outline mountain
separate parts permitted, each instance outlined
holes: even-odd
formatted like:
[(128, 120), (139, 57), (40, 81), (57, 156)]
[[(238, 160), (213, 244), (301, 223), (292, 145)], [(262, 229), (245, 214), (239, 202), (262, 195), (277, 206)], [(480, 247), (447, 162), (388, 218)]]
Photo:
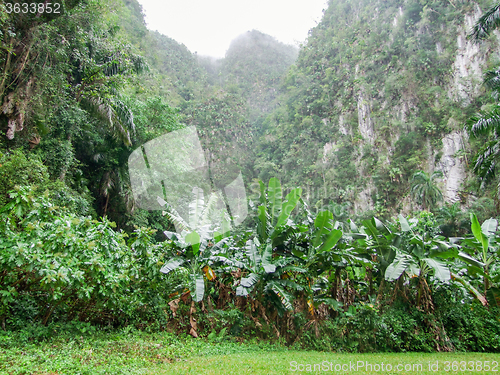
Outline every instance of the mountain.
[(499, 58), (496, 39), (477, 46), (465, 37), (489, 2), (456, 1), (452, 2), (430, 1), (331, 0), (320, 23), (312, 30), (295, 63), (287, 72), (283, 86), (284, 92), (279, 99), (280, 106), (266, 119), (260, 141), (260, 151), (255, 167), (259, 177), (265, 180), (276, 175), (288, 186), (302, 186), (316, 206), (342, 204), (358, 214), (372, 209), (379, 215), (410, 209), (409, 188), (411, 175), (419, 169), (429, 172), (441, 170), (445, 176), (440, 183), (446, 202), (467, 201), (463, 185), (467, 178), (467, 161), (471, 151), (463, 128), (468, 118), (484, 104), (491, 101), (482, 88), (482, 70)]
[(256, 30), (252, 30), (239, 36), (232, 41), (226, 54), (225, 58), (216, 60), (208, 57), (198, 57), (199, 64), (205, 70), (211, 90), (193, 100), (182, 110), (186, 124), (196, 126), (201, 136), (203, 144), (208, 151), (207, 160), (211, 160), (215, 163), (230, 159), (242, 170), (248, 184), (255, 176), (254, 167), (256, 143), (260, 136), (263, 120), (276, 108), (276, 101), (282, 85), (282, 80), (288, 69), (296, 60), (298, 50), (293, 46), (283, 44), (272, 37)]
[(239, 88), (243, 97), (247, 99), (250, 111), (250, 116), (257, 117), (263, 113), (268, 113), (274, 106), (282, 78), (288, 69), (296, 60), (298, 53), (298, 49), (292, 46), (281, 43), (272, 37), (256, 30), (253, 30), (239, 36), (232, 41), (221, 65), (221, 72), (225, 80), (225, 86), (233, 85)]
[[(29, 166), (43, 164), (48, 170), (39, 189), (51, 190), (59, 206), (77, 207), (81, 211), (112, 218), (122, 228), (145, 225), (166, 229), (162, 215), (135, 211), (126, 163), (132, 151), (154, 138), (187, 125), (196, 125), (211, 164), (220, 166), (227, 162), (243, 172), (244, 181), (250, 189), (255, 178), (279, 177), (286, 188), (301, 186), (311, 206), (316, 209), (328, 206), (339, 214), (388, 216), (413, 209), (409, 193), (411, 176), (418, 170), (444, 172), (439, 183), (446, 201), (470, 204), (476, 196), (492, 193), (490, 187), (483, 191), (470, 173), (469, 160), (485, 139), (468, 140), (462, 129), (471, 115), (495, 102), (482, 87), (482, 72), (499, 60), (497, 37), (476, 45), (465, 37), (476, 20), (489, 5), (488, 1), (376, 0), (331, 0), (319, 23), (298, 50), (254, 29), (233, 40), (224, 58), (217, 60), (193, 54), (182, 43), (147, 29), (138, 0), (89, 1), (65, 1), (64, 13), (57, 17), (37, 17), (2, 14), (0, 18), (0, 74), (0, 129), (4, 136), (0, 144), (0, 152), (16, 170), (8, 175), (33, 175)], [(8, 191), (19, 184), (6, 175), (2, 200), (9, 201)], [(12, 162), (16, 148), (27, 158), (25, 163)]]

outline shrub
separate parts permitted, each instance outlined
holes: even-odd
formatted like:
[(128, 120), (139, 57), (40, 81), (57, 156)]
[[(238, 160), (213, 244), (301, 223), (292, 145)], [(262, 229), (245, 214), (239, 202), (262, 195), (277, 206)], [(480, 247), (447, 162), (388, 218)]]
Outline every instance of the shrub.
[(46, 183), (49, 177), (46, 167), (39, 158), (30, 154), (26, 155), (20, 150), (16, 150), (12, 152), (0, 155), (0, 208), (9, 201), (9, 192), (13, 190), (15, 186), (40, 186)]
[(159, 271), (167, 243), (153, 244), (152, 237), (155, 232), (147, 229), (138, 229), (129, 236), (114, 230), (115, 224), (105, 219), (97, 220), (73, 214), (54, 206), (47, 196), (33, 197), (29, 188), (23, 187), (11, 195), (15, 199), (1, 210), (0, 266), (3, 271), (0, 276), (0, 318), (14, 328), (23, 325), (22, 321), (39, 321), (46, 324), (53, 320), (67, 320), (76, 319), (99, 323), (118, 324), (126, 322), (144, 325), (157, 320), (166, 324), (165, 314), (167, 289), (163, 288), (166, 284)]

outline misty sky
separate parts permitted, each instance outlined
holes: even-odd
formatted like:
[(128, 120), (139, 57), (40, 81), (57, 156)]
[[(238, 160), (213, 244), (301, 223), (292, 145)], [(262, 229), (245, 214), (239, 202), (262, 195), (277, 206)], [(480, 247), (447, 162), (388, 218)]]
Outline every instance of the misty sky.
[(282, 42), (289, 44), (296, 44), (302, 42), (306, 39), (309, 30), (321, 20), (322, 10), (326, 8), (327, 0), (179, 0), (138, 0), (143, 7), (149, 29), (158, 31), (186, 45), (191, 52), (216, 57), (223, 57), (231, 41), (237, 36), (247, 31), (255, 29), (272, 36)]

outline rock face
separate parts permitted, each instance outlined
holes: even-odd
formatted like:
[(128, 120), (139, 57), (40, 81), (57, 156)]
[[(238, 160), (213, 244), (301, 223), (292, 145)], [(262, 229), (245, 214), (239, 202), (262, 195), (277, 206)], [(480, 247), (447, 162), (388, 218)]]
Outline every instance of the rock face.
[(482, 71), (486, 62), (485, 55), (480, 53), (479, 45), (474, 43), (466, 38), (466, 34), (473, 26), (482, 13), (478, 5), (476, 3), (473, 13), (464, 15), (464, 23), (457, 38), (457, 49), (455, 61), (453, 65), (453, 81), (450, 90), (450, 96), (455, 100), (465, 106), (470, 104), (472, 98), (478, 95), (482, 80)]
[(438, 169), (445, 175), (439, 183), (446, 202), (455, 202), (461, 199), (460, 191), (469, 173), (466, 156), (471, 157), (463, 128), (471, 114), (477, 111), (488, 96), (482, 85), (483, 71), (500, 60), (498, 42), (494, 37), (478, 45), (466, 38), (471, 28), (490, 3), (486, 0), (429, 2), (417, 0), (333, 0), (328, 2), (322, 21), (310, 32), (306, 44), (301, 50), (295, 66), (284, 78), (282, 107), (266, 124), (266, 130), (275, 135), (272, 143), (266, 144), (265, 150), (273, 150), (272, 161), (280, 166), (281, 178), (291, 185), (326, 186), (322, 200), (348, 205), (357, 213), (373, 210), (378, 214), (387, 215), (414, 207), (410, 193), (412, 175), (419, 170), (431, 174)]
[[(487, 55), (481, 50), (480, 45), (472, 42), (467, 38), (467, 34), (481, 15), (482, 11), (476, 3), (471, 11), (463, 16), (462, 26), (458, 27), (458, 34), (456, 38), (456, 54), (451, 68), (452, 72), (449, 82), (448, 97), (462, 107), (466, 107), (479, 95), (482, 85), (482, 75), (487, 62)], [(425, 169), (430, 173), (436, 170), (440, 170), (444, 176), (440, 184), (445, 202), (452, 203), (460, 201), (460, 189), (467, 176), (467, 171), (465, 159), (465, 151), (467, 147), (467, 133), (463, 130), (459, 130), (464, 126), (456, 123), (450, 118), (454, 130), (442, 138), (442, 149), (435, 149), (426, 141), (426, 153), (428, 158)], [(357, 105), (358, 113), (358, 130), (364, 141), (372, 146), (380, 136), (375, 130), (371, 117), (370, 106), (362, 90), (358, 97)], [(358, 193), (355, 199), (354, 206), (357, 212), (369, 210), (374, 208), (374, 203), (372, 197), (375, 187), (373, 181), (369, 181), (365, 187)], [(401, 100), (401, 104), (393, 108), (395, 117), (400, 117), (402, 125), (407, 122), (407, 115), (411, 114), (409, 107), (413, 106), (412, 101)], [(400, 132), (396, 128), (390, 133), (391, 145), (387, 150), (387, 154), (384, 160), (390, 169), (390, 160), (395, 142), (400, 138)], [(401, 6), (394, 17), (393, 26), (396, 27), (399, 19), (403, 14)], [(445, 53), (442, 43), (436, 42), (436, 52), (440, 55)], [(440, 160), (432, 160), (435, 156), (441, 154)], [(500, 40), (500, 33), (496, 32), (496, 37)]]
[(442, 152), (443, 154), (440, 160), (437, 164), (437, 169), (442, 171), (444, 176), (444, 184), (443, 195), (445, 202), (454, 203), (460, 200), (459, 195), (460, 187), (466, 176), (466, 167), (462, 158), (458, 154), (459, 151), (464, 149), (465, 147), (466, 134), (462, 131), (454, 131), (443, 138), (442, 142), (443, 144)]
[(356, 214), (360, 214), (369, 210), (373, 210), (374, 206), (374, 203), (371, 197), (371, 193), (373, 188), (374, 187), (370, 185), (364, 189), (358, 194), (357, 198), (354, 203), (354, 211)]
[(358, 98), (357, 106), (358, 108), (358, 129), (361, 135), (366, 142), (373, 144), (374, 140), (374, 131), (373, 124), (371, 118), (371, 114), (369, 102), (365, 99), (365, 95), (360, 91)]

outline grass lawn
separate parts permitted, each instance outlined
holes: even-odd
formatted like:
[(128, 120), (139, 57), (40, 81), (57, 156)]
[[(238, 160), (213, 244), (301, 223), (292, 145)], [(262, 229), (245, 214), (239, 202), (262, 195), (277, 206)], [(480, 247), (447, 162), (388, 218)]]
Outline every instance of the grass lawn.
[[(158, 366), (150, 373), (161, 374), (257, 374), (306, 374), (310, 373), (325, 374), (445, 374), (492, 374), (500, 372), (500, 368), (497, 364), (500, 360), (500, 354), (456, 353), (439, 353), (435, 354), (419, 353), (344, 354), (297, 351), (288, 351), (284, 352), (260, 352), (210, 356), (190, 358), (179, 361), (166, 366)], [(489, 365), (489, 371), (482, 370), (478, 371), (480, 365), (482, 369)], [(461, 365), (467, 371), (460, 371)], [(316, 372), (314, 367), (316, 363)]]
[(295, 374), (300, 373), (343, 374), (473, 374), (491, 374), (500, 373), (500, 354), (454, 353), (398, 353), (361, 354), (327, 353), (289, 350), (285, 348), (264, 344), (241, 344), (229, 341), (213, 342), (187, 337), (179, 337), (166, 333), (149, 334), (138, 332), (119, 332), (84, 334), (80, 335), (64, 333), (43, 341), (35, 341), (21, 334), (0, 333), (0, 374), (40, 374), (49, 375), (76, 374), (227, 374)]

